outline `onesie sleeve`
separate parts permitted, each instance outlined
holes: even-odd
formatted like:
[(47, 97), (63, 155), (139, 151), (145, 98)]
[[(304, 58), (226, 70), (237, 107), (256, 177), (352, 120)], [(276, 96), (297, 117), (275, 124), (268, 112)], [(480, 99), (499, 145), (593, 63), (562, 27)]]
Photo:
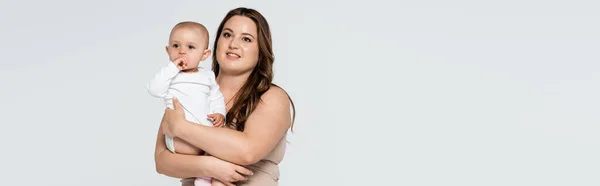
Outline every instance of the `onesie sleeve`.
[(223, 95), (218, 84), (217, 84), (214, 72), (210, 71), (208, 71), (210, 76), (211, 88), (209, 96), (210, 105), (210, 109), (212, 113), (220, 113), (224, 116), (226, 116), (226, 109)]
[(160, 98), (164, 98), (167, 96), (168, 90), (169, 87), (172, 80), (179, 72), (179, 70), (175, 64), (171, 62), (169, 62), (166, 66), (162, 67), (149, 82), (147, 85), (147, 89), (150, 95)]

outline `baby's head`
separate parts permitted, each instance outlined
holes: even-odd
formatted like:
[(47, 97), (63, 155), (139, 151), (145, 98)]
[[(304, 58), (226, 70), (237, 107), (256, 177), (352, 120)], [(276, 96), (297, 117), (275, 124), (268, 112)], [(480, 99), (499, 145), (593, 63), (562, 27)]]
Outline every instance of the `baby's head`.
[(200, 62), (206, 59), (210, 55), (210, 51), (208, 48), (208, 42), (209, 38), (207, 29), (201, 24), (196, 22), (187, 21), (185, 22), (181, 22), (174, 26), (170, 34), (168, 46), (166, 46), (166, 50), (169, 56), (170, 61), (174, 61), (178, 58), (183, 57), (187, 60), (187, 66), (185, 70), (190, 70), (197, 69)]

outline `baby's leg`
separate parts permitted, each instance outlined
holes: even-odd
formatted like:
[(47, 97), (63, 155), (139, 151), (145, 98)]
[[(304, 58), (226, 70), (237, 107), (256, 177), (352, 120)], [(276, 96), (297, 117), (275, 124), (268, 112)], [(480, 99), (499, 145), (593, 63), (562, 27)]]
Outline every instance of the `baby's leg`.
[[(194, 155), (200, 155), (204, 152), (202, 150), (198, 148), (179, 138), (173, 137), (165, 136), (165, 142), (168, 149), (172, 152), (181, 154)], [(164, 100), (166, 105), (169, 109), (174, 109), (172, 99), (172, 97), (169, 97)], [(186, 112), (185, 116), (188, 121), (190, 118), (189, 113)]]
[(203, 178), (199, 177), (197, 178), (196, 178), (194, 182), (194, 186), (210, 186), (212, 185), (211, 180), (211, 178)]
[(216, 179), (212, 179), (212, 186), (226, 186), (224, 183)]
[(204, 152), (202, 150), (181, 139), (176, 137), (174, 137), (173, 140), (173, 144), (175, 148), (175, 152), (179, 154), (196, 155), (200, 155)]

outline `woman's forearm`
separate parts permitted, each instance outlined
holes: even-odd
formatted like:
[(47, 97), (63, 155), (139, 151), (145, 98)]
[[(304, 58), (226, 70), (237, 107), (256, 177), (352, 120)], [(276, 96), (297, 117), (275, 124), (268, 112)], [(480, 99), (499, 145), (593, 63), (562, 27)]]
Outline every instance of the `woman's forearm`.
[(177, 136), (180, 138), (214, 156), (229, 162), (240, 165), (248, 165), (254, 163), (250, 153), (249, 152), (250, 148), (248, 144), (249, 138), (243, 133), (235, 130), (224, 128), (209, 127), (186, 121), (180, 130), (177, 131)]
[(195, 156), (179, 154), (175, 154), (165, 149), (164, 151), (157, 153), (155, 159), (157, 172), (168, 176), (178, 178), (201, 177), (205, 177), (208, 173), (201, 168), (206, 167), (202, 165), (205, 159), (205, 156)]
[(167, 150), (165, 142), (165, 136), (162, 131), (162, 128), (159, 128), (156, 144), (155, 151), (155, 166), (156, 170), (159, 174), (163, 174), (171, 177), (180, 178), (199, 177), (206, 176), (208, 172), (206, 169), (206, 156), (195, 156), (179, 154), (175, 154), (168, 150)]

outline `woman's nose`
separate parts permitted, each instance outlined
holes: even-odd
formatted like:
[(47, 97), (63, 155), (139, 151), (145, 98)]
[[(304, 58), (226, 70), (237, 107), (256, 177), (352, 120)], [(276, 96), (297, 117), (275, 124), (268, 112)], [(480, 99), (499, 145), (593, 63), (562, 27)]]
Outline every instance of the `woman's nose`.
[(230, 39), (229, 48), (232, 49), (237, 49), (238, 47), (238, 42), (237, 44), (236, 39), (232, 39), (231, 41)]

